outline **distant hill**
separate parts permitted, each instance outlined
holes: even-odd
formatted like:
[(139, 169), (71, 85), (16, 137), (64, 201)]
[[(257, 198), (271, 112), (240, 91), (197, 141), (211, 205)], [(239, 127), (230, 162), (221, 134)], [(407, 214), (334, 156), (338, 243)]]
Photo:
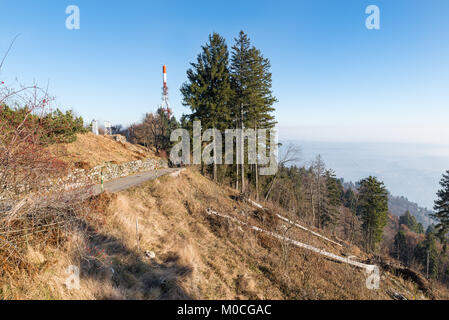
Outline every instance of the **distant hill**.
[[(398, 217), (404, 214), (407, 210), (423, 225), (425, 229), (433, 223), (437, 223), (429, 215), (433, 212), (425, 208), (419, 207), (418, 204), (410, 201), (404, 196), (394, 196), (389, 193), (389, 200), (388, 204), (390, 213)], [(350, 188), (357, 191), (358, 185), (359, 184), (351, 182), (345, 182), (344, 179), (340, 179), (342, 183), (345, 190)]]
[(409, 201), (406, 197), (400, 196), (394, 196), (390, 194), (389, 197), (389, 204), (388, 202), (390, 212), (396, 216), (400, 216), (404, 214), (408, 210), (417, 220), (419, 222), (426, 228), (431, 224), (436, 222), (429, 215), (433, 212), (425, 208), (419, 207), (416, 203)]

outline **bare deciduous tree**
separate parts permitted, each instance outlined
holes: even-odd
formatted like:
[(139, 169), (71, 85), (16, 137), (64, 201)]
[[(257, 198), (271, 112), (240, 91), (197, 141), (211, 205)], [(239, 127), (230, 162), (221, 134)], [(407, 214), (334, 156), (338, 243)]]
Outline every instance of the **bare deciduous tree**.
[[(289, 144), (286, 148), (281, 157), (278, 163), (278, 167), (281, 168), (285, 166), (289, 163), (295, 162), (299, 161), (301, 152), (299, 146), (293, 144)], [(274, 176), (271, 182), (267, 192), (265, 196), (265, 200), (266, 202), (273, 188), (277, 181), (279, 172), (281, 170), (278, 170)]]

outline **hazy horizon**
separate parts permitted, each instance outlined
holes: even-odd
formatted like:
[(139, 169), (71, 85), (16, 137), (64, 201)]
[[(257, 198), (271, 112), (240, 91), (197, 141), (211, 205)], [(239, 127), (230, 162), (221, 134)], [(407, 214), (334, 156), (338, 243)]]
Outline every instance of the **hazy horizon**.
[(20, 33), (0, 73), (7, 87), (17, 87), (16, 79), (25, 84), (49, 85), (49, 92), (57, 98), (53, 106), (74, 110), (88, 122), (94, 119), (125, 125), (139, 121), (145, 113), (155, 111), (161, 102), (162, 65), (167, 65), (171, 107), (176, 118), (191, 111), (182, 104), (181, 86), (187, 79), (186, 72), (211, 33), (216, 32), (224, 37), (230, 50), (240, 30), (244, 30), (254, 44), (271, 63), (274, 95), (278, 98), (274, 114), (285, 139), (306, 141), (304, 151), (307, 156), (322, 153), (328, 165), (346, 180), (356, 180), (373, 173), (383, 179), (392, 193), (407, 196), (411, 200), (430, 208), (444, 167), (449, 160), (449, 129), (447, 125), (449, 93), (449, 45), (445, 40), (449, 24), (446, 14), (449, 2), (440, 0), (429, 6), (426, 2), (400, 0), (394, 1), (378, 0), (380, 23), (379, 29), (368, 29), (365, 24), (368, 1), (270, 1), (192, 2), (168, 1), (161, 2), (133, 1), (131, 6), (126, 2), (76, 1), (80, 11), (80, 29), (71, 31), (65, 27), (67, 1), (0, 1), (0, 11), (9, 13), (1, 20), (0, 52), (6, 52), (13, 38)]
[(439, 182), (443, 173), (448, 169), (449, 157), (449, 146), (441, 145), (405, 143), (359, 142), (336, 142), (293, 140), (280, 139), (284, 144), (293, 143), (301, 147), (301, 159), (297, 164), (302, 165), (309, 165), (319, 153), (322, 156), (327, 168), (333, 169), (338, 177), (343, 179), (347, 182), (351, 181), (355, 183), (361, 179), (371, 175), (375, 176), (382, 180), (392, 195), (397, 196), (403, 196), (423, 207), (433, 211), (433, 202), (436, 198), (436, 193), (439, 188)]
[[(230, 50), (240, 30), (244, 30), (258, 49), (270, 60), (274, 94), (277, 98), (275, 116), (280, 125), (291, 130), (290, 139), (298, 138), (297, 131), (307, 140), (376, 140), (435, 143), (449, 143), (449, 131), (447, 127), (449, 92), (449, 45), (445, 40), (449, 24), (446, 14), (449, 2), (440, 0), (431, 5), (425, 2), (400, 0), (394, 1), (379, 0), (374, 3), (367, 1), (287, 1), (275, 2), (267, 0), (214, 2), (206, 1), (133, 1), (131, 6), (126, 2), (76, 1), (80, 11), (80, 30), (68, 30), (65, 25), (67, 1), (18, 1), (0, 1), (0, 11), (9, 13), (1, 19), (0, 52), (5, 52), (14, 36), (19, 35), (1, 71), (2, 78), (8, 86), (14, 85), (16, 77), (22, 83), (49, 84), (49, 92), (56, 97), (55, 106), (75, 110), (88, 121), (95, 119), (126, 125), (140, 120), (145, 113), (155, 111), (161, 102), (162, 65), (167, 65), (170, 102), (176, 118), (190, 111), (183, 104), (179, 88), (187, 79), (186, 72), (213, 31), (225, 37)], [(366, 27), (366, 7), (375, 3), (380, 9), (380, 30), (371, 30)]]

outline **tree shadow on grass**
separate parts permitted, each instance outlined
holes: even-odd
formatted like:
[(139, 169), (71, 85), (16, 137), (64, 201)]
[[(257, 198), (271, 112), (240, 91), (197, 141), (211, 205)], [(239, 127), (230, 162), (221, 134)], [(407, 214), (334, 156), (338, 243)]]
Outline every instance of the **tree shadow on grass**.
[(179, 255), (173, 252), (158, 258), (159, 262), (155, 259), (151, 259), (126, 246), (120, 239), (110, 236), (95, 232), (95, 228), (82, 221), (82, 229), (86, 231), (88, 242), (80, 261), (80, 278), (95, 280), (100, 286), (108, 282), (116, 289), (114, 293), (109, 293), (105, 290), (98, 290), (95, 298), (104, 300), (111, 299), (147, 299), (170, 300), (192, 300), (191, 296), (185, 292), (181, 285), (182, 281), (190, 277), (193, 271), (191, 266), (181, 265)]

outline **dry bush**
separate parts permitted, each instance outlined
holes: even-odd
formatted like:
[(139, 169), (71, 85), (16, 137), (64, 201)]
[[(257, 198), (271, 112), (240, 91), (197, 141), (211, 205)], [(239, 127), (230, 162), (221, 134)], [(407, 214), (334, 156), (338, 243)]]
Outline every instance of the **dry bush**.
[(0, 215), (0, 280), (4, 277), (12, 277), (23, 272), (29, 273), (30, 275), (37, 271), (34, 267), (32, 256), (30, 259), (29, 252), (35, 250), (45, 250), (49, 248), (56, 248), (62, 246), (73, 232), (80, 227), (80, 217), (88, 214), (85, 212), (87, 208), (80, 205), (77, 193), (74, 193), (37, 199), (33, 199), (28, 197), (21, 201), (10, 210)]
[[(36, 86), (27, 87), (22, 86), (18, 89), (10, 89), (0, 81), (0, 238), (0, 280), (4, 277), (12, 277), (23, 272), (32, 273), (36, 271), (28, 253), (36, 247), (60, 246), (73, 227), (81, 198), (86, 193), (86, 189), (80, 188), (78, 190), (66, 191), (67, 185), (59, 179), (68, 174), (67, 166), (48, 151), (45, 144), (46, 137), (53, 136), (61, 128), (44, 126), (41, 120), (50, 110), (51, 99), (46, 91)], [(69, 181), (77, 186), (78, 178), (74, 177)], [(6, 105), (19, 107), (17, 109), (8, 108)]]

